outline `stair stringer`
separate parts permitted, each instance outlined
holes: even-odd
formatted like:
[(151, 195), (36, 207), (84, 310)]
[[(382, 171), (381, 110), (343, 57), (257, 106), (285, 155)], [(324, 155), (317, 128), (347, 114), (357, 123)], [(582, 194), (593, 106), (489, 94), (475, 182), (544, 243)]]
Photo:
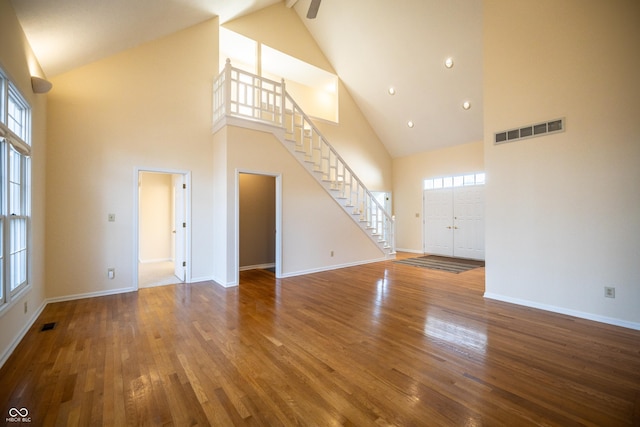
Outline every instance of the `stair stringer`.
[(392, 246), (387, 242), (381, 239), (374, 233), (373, 228), (369, 227), (367, 222), (361, 219), (361, 214), (355, 211), (353, 206), (347, 205), (347, 198), (339, 197), (339, 192), (336, 188), (334, 182), (323, 178), (324, 173), (314, 169), (314, 163), (307, 160), (305, 152), (296, 151), (296, 141), (287, 139), (285, 130), (277, 127), (270, 127), (271, 131), (274, 135), (300, 164), (305, 168), (314, 179), (341, 208), (360, 228), (367, 236), (379, 249), (386, 258), (395, 258), (395, 253)]

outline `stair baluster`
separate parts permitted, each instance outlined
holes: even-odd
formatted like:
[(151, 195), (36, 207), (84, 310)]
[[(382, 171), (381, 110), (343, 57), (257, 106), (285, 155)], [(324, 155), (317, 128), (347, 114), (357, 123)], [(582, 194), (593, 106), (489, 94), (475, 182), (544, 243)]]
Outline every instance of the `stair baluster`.
[(273, 132), (281, 141), (339, 204), (381, 249), (388, 256), (395, 254), (395, 220), (375, 198), (295, 101), (286, 91), (285, 81), (276, 82), (233, 67), (228, 58), (224, 69), (214, 82), (213, 110), (214, 114), (214, 131), (223, 126), (226, 118), (239, 118), (269, 125), (281, 130), (282, 134), (278, 132)]

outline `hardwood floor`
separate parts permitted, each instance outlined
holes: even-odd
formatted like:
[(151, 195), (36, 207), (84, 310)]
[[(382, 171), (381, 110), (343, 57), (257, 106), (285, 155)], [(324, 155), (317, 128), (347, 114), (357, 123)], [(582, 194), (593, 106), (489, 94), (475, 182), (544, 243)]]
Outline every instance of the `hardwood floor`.
[[(317, 425), (477, 426), (574, 425), (613, 426), (640, 425), (640, 332), (483, 299), (484, 268), (458, 274), (445, 273), (398, 264), (390, 261), (279, 280), (265, 270), (242, 271), (240, 287), (225, 289), (211, 282), (162, 286), (119, 295), (49, 304), (0, 372), (0, 410), (5, 418), (11, 408), (27, 408), (33, 425), (221, 425)], [(53, 331), (39, 331), (47, 322), (57, 322)]]

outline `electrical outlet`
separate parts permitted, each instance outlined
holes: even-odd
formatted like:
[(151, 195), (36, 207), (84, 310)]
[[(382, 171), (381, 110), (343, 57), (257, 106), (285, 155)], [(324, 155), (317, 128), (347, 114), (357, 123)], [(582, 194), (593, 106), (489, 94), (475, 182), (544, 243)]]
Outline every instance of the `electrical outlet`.
[(615, 287), (604, 287), (604, 296), (607, 298), (615, 298)]
[(24, 303), (24, 313), (26, 314), (28, 311), (28, 303), (26, 300)]
[(108, 278), (110, 279), (114, 279), (115, 277), (115, 268), (109, 268), (108, 271)]
[(334, 256), (334, 252), (333, 249), (330, 253), (330, 256), (333, 257)]

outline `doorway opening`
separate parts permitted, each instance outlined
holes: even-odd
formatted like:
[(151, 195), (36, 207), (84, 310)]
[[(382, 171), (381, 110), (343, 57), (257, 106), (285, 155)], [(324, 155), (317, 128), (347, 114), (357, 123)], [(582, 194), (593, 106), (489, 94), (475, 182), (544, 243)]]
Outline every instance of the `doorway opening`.
[[(248, 171), (237, 171), (237, 227), (236, 233), (237, 239), (237, 272), (252, 269), (267, 269), (274, 272), (276, 277), (281, 277), (281, 236), (279, 231), (281, 222), (281, 181), (280, 176)], [(236, 277), (236, 283), (240, 283)]]
[(138, 288), (152, 287), (178, 283), (188, 282), (190, 277), (190, 256), (188, 252), (190, 236), (188, 219), (190, 210), (189, 188), (190, 178), (189, 172), (160, 170), (136, 170), (137, 181), (136, 204), (137, 222), (136, 275)]

